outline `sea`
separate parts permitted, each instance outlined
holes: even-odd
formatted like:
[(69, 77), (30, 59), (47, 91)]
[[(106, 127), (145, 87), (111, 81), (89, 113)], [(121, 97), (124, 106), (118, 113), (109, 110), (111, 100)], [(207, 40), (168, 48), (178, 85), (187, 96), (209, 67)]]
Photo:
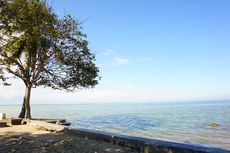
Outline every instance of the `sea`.
[[(221, 148), (226, 150), (230, 150), (230, 101), (214, 101), (210, 102), (204, 101), (198, 102), (185, 102), (139, 103), (109, 103), (87, 104), (89, 103), (81, 104), (56, 104), (58, 105), (49, 104), (31, 105), (32, 113), (32, 118), (63, 118), (72, 123), (71, 128), (82, 128), (96, 130), (113, 133), (147, 138), (163, 140), (208, 147), (217, 148)], [(5, 112), (7, 116), (18, 116), (21, 106), (17, 105), (4, 106), (0, 105), (0, 112)], [(217, 123), (215, 127), (211, 126), (212, 123)]]

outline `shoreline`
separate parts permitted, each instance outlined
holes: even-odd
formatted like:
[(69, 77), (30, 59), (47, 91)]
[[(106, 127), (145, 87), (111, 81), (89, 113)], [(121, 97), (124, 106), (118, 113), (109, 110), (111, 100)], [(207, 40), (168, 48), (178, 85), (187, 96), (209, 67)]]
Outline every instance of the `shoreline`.
[(138, 137), (128, 136), (92, 130), (82, 129), (77, 129), (65, 128), (64, 132), (58, 133), (42, 130), (26, 124), (27, 125), (16, 125), (5, 127), (0, 128), (0, 144), (1, 152), (32, 152), (30, 151), (37, 152), (43, 151), (52, 152), (96, 152), (94, 153), (106, 152), (110, 153), (111, 152), (126, 153), (137, 152), (150, 153), (154, 152), (167, 153), (178, 153), (176, 152), (184, 153), (182, 152), (191, 153), (229, 153), (230, 151), (224, 149), (203, 147), (172, 142), (152, 139)]

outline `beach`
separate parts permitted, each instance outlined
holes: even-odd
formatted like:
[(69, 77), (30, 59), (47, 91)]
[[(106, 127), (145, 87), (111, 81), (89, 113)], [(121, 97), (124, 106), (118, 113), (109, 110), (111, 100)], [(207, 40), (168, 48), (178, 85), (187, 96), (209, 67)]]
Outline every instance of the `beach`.
[(129, 148), (118, 146), (103, 142), (99, 141), (92, 140), (80, 138), (62, 133), (53, 133), (48, 131), (40, 130), (34, 128), (28, 125), (13, 125), (15, 126), (1, 127), (0, 130), (0, 152), (3, 153), (15, 152), (32, 153), (43, 153), (47, 152), (68, 153), (105, 153), (131, 153), (135, 152)]

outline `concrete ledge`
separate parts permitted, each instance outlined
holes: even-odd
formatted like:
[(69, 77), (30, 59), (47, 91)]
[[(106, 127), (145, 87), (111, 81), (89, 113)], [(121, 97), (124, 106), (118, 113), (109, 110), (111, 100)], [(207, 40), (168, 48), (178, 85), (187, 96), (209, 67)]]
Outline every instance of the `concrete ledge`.
[(14, 125), (21, 125), (22, 121), (22, 119), (20, 118), (12, 118), (11, 120), (11, 124)]
[(1, 121), (3, 121), (7, 123), (9, 125), (21, 125), (22, 119), (20, 118), (6, 118)]
[(7, 122), (0, 121), (0, 127), (7, 127)]
[(39, 121), (43, 121), (44, 122), (56, 124), (59, 123), (66, 123), (66, 120), (64, 119), (48, 119), (40, 118), (42, 119), (38, 118), (34, 118), (31, 120)]
[(128, 136), (110, 133), (103, 132), (99, 131), (84, 129), (72, 129), (66, 128), (64, 131), (65, 134), (67, 134), (79, 137), (88, 139), (92, 139), (106, 142), (111, 143), (122, 146), (128, 147), (132, 149), (141, 153), (230, 153), (230, 151), (225, 150), (223, 149), (213, 148), (209, 148), (184, 144), (177, 143), (158, 140), (145, 138)]

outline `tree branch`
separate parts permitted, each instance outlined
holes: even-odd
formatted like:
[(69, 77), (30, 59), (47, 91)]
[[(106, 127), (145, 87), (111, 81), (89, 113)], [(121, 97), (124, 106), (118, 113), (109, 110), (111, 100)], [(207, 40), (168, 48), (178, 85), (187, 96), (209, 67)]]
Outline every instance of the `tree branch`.
[(23, 79), (23, 75), (22, 77), (19, 73), (15, 72), (9, 68), (5, 68), (8, 72), (9, 73), (10, 73), (21, 79), (22, 79), (22, 80), (25, 84), (26, 86), (28, 84), (24, 78)]
[(25, 70), (22, 64), (21, 64), (16, 60), (8, 56), (7, 53), (3, 52), (0, 52), (0, 55), (9, 60), (10, 60), (10, 63), (14, 63), (18, 66), (22, 73), (25, 78), (26, 74), (25, 76)]

